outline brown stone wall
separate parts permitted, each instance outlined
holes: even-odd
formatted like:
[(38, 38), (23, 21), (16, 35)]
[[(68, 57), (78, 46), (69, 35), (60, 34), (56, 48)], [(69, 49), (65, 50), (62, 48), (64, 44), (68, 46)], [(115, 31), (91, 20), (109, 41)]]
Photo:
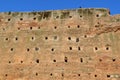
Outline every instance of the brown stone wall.
[(10, 12), (0, 13), (0, 80), (120, 80), (120, 35), (120, 16), (118, 15), (111, 16), (108, 9), (84, 9), (80, 8), (82, 9), (64, 10), (47, 11), (41, 12)]

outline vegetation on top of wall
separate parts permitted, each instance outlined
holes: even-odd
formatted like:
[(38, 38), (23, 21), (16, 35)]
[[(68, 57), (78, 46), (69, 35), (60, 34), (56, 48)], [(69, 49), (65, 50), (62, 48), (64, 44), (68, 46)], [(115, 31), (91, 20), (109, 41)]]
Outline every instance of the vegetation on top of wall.
[(69, 17), (70, 12), (68, 11), (63, 11), (65, 12), (61, 12), (61, 19), (63, 19)]
[(36, 15), (38, 13), (36, 12), (31, 12), (31, 14)]
[(119, 22), (120, 20), (120, 18), (116, 19), (116, 22)]
[(44, 16), (43, 15), (43, 19), (47, 19), (51, 17), (52, 13), (51, 11), (46, 11), (48, 12), (43, 12)]
[(38, 21), (41, 21), (42, 19), (43, 14), (44, 16), (43, 12), (38, 12), (39, 16), (38, 17)]
[(92, 15), (93, 13), (93, 9), (78, 9), (78, 13), (80, 14), (87, 15), (85, 14), (89, 15)]
[(16, 13), (12, 13), (13, 18), (14, 17), (19, 15), (19, 12), (14, 12)]

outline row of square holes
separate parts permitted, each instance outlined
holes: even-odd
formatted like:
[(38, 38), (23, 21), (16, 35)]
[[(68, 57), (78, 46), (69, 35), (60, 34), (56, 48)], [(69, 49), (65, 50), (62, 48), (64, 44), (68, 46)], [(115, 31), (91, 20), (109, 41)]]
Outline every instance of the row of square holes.
[[(35, 51), (39, 51), (41, 49), (39, 47), (35, 47)], [(51, 48), (51, 51), (55, 51), (55, 48)], [(73, 50), (72, 47), (69, 47), (69, 50)], [(27, 52), (31, 51), (29, 50), (31, 49), (27, 48)], [(14, 51), (14, 48), (9, 49), (12, 51)], [(81, 49), (79, 46), (78, 48), (79, 52)], [(109, 47), (106, 47), (106, 50), (109, 50)], [(95, 46), (95, 50), (98, 50), (97, 46), (96, 48)]]
[[(68, 62), (68, 58), (66, 57), (64, 57), (64, 62), (68, 63), (66, 62)], [(39, 63), (40, 62), (39, 59), (36, 59), (36, 63)], [(80, 58), (80, 62), (82, 63), (83, 62), (83, 58)], [(53, 61), (54, 62), (56, 62), (55, 58)], [(23, 61), (19, 61), (22, 63), (23, 63)], [(8, 62), (11, 63), (11, 61)]]
[[(77, 25), (77, 28), (80, 28), (80, 25)], [(34, 29), (32, 28), (34, 27), (30, 27), (30, 30)], [(54, 28), (55, 29), (57, 29), (56, 25)], [(20, 30), (20, 27), (17, 29)], [(67, 27), (70, 28), (70, 26)], [(40, 29), (40, 27), (37, 28)], [(5, 30), (5, 28), (2, 29)], [(21, 18), (21, 20), (22, 20), (22, 19)], [(99, 22), (98, 23), (99, 25)], [(95, 26), (96, 28), (96, 25)], [(85, 36), (86, 38), (86, 35)]]
[[(107, 78), (110, 78), (111, 76), (112, 75), (107, 75)], [(64, 77), (64, 74), (62, 72), (61, 76)], [(34, 74), (37, 76), (40, 74), (36, 73)], [(50, 76), (53, 76), (53, 73), (50, 73)], [(9, 74), (5, 74), (6, 78), (8, 75)], [(95, 74), (94, 77), (95, 77), (99, 76)], [(81, 74), (78, 74), (76, 75), (81, 76)]]
[[(68, 61), (68, 59), (65, 55), (64, 60), (64, 62), (67, 63)], [(82, 58), (80, 58), (80, 62), (83, 63), (84, 61), (84, 59)], [(110, 59), (114, 62), (117, 60), (114, 58)], [(39, 63), (40, 62), (39, 59), (36, 59), (36, 63)], [(102, 59), (99, 59), (99, 62), (102, 62)], [(53, 62), (57, 62), (54, 58)], [(19, 61), (22, 63), (23, 63), (23, 61)], [(11, 63), (11, 61), (8, 62)]]
[[(112, 76), (108, 74), (106, 77), (109, 78)], [(96, 75), (95, 73), (94, 77), (98, 77), (97, 73)], [(50, 73), (50, 76), (53, 76), (53, 73)], [(64, 77), (64, 74), (62, 72), (62, 77)], [(76, 74), (79, 76), (81, 76), (81, 74)], [(36, 76), (38, 76), (38, 73), (36, 73)], [(90, 74), (89, 72), (88, 76)]]
[[(107, 78), (110, 78), (111, 76), (112, 75), (107, 75)], [(62, 72), (61, 76), (64, 77), (64, 74)], [(97, 77), (99, 75), (95, 74), (94, 77)], [(36, 73), (34, 74), (37, 76), (40, 74)], [(50, 76), (53, 76), (53, 73), (50, 73)], [(9, 74), (5, 74), (6, 78), (8, 75)], [(81, 74), (76, 74), (79, 76), (81, 76)]]
[[(110, 78), (111, 76), (112, 75), (107, 75), (107, 78)], [(99, 75), (95, 74), (94, 77), (97, 77)], [(52, 72), (51, 74), (50, 72), (50, 76), (53, 76)], [(62, 77), (64, 77), (64, 74), (62, 72)], [(79, 76), (81, 76), (81, 74), (76, 74)], [(38, 73), (36, 73), (36, 76), (38, 76)]]
[[(80, 28), (80, 25), (77, 25), (77, 28)], [(54, 26), (54, 29), (57, 29), (57, 26)], [(31, 31), (33, 28), (33, 27), (29, 27)], [(68, 26), (68, 28), (71, 28), (71, 26)], [(20, 30), (20, 27), (18, 27), (18, 30)], [(3, 28), (3, 31), (5, 31), (5, 28)], [(40, 27), (37, 28), (40, 29)], [(95, 27), (97, 26), (96, 24)], [(99, 22), (98, 21), (98, 23), (99, 23)], [(86, 35), (85, 36), (86, 38)]]
[[(33, 30), (33, 27), (29, 27), (30, 30)], [(77, 25), (77, 28), (80, 28), (80, 25)], [(57, 29), (57, 26), (54, 26), (54, 29)], [(67, 26), (69, 30), (71, 27), (71, 26)], [(18, 27), (18, 31), (19, 30), (22, 28)], [(5, 28), (3, 28), (3, 31), (5, 31)], [(95, 25), (96, 28), (98, 25)], [(37, 28), (40, 29), (40, 27)]]
[[(69, 47), (69, 50), (73, 50), (72, 47)], [(96, 50), (98, 50), (98, 47), (93, 48)], [(109, 50), (109, 47), (106, 47), (106, 50)], [(80, 46), (79, 48), (78, 46), (78, 50), (81, 50)]]
[[(78, 17), (82, 18), (84, 16), (81, 15)], [(99, 14), (97, 14), (96, 16), (98, 19), (99, 15)], [(56, 18), (59, 18), (59, 16), (56, 16)], [(72, 18), (72, 16), (69, 16), (69, 18)]]
[[(80, 25), (77, 25), (77, 28), (80, 28)], [(54, 26), (54, 29), (57, 29), (57, 26)], [(32, 28), (34, 27), (30, 27), (30, 30), (34, 29)], [(68, 26), (68, 28), (71, 28), (71, 26)], [(40, 27), (37, 28), (40, 29)], [(20, 30), (20, 28), (17, 29)]]
[[(31, 37), (31, 40), (35, 40), (35, 37)], [(54, 40), (58, 39), (57, 38), (57, 36), (54, 36)], [(18, 37), (15, 37), (16, 42), (18, 39)], [(5, 38), (6, 41), (10, 40), (8, 39), (10, 38)], [(48, 40), (48, 37), (45, 37), (45, 40)]]
[[(33, 20), (36, 20), (38, 18), (34, 17)], [(22, 19), (24, 18), (20, 18), (20, 21), (24, 20)], [(11, 21), (10, 17), (8, 20), (9, 21)]]
[[(107, 74), (106, 77), (109, 78), (112, 76), (109, 74)], [(35, 75), (38, 76), (40, 74), (36, 72)], [(95, 73), (94, 77), (98, 77), (97, 73), (96, 75)], [(50, 76), (53, 76), (53, 73), (50, 73)], [(64, 77), (64, 73), (62, 73), (61, 76)], [(5, 74), (6, 78), (8, 75), (9, 74)], [(79, 76), (81, 76), (81, 74), (76, 74)], [(90, 74), (91, 73), (87, 74), (90, 75)]]
[[(68, 37), (69, 42), (71, 40), (73, 39), (70, 37)], [(57, 40), (57, 36), (54, 36), (54, 40)], [(35, 37), (31, 37), (31, 40), (35, 40)], [(79, 38), (76, 38), (76, 42), (79, 42)], [(15, 37), (16, 42), (18, 39), (18, 37)], [(8, 39), (10, 38), (5, 38), (6, 41), (10, 40)], [(48, 37), (45, 37), (45, 40), (48, 40)], [(83, 36), (86, 38), (87, 36), (88, 35)]]
[[(30, 30), (33, 30), (33, 27), (29, 27)], [(16, 29), (20, 30), (22, 28), (19, 27)], [(80, 25), (77, 25), (77, 28), (80, 28)], [(54, 26), (54, 29), (57, 29), (57, 26)], [(3, 32), (4, 31), (7, 29), (3, 28)], [(36, 27), (39, 29), (40, 29), (40, 27)], [(69, 25), (68, 28), (71, 28)]]

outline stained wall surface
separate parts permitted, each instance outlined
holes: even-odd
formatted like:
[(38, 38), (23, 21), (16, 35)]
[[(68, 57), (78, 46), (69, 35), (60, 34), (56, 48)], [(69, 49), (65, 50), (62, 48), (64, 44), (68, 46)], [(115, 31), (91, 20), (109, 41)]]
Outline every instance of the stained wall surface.
[(115, 15), (111, 16), (108, 9), (96, 9), (90, 8), (86, 9), (80, 8), (81, 9), (63, 10), (48, 11), (40, 12), (6, 12), (0, 13), (0, 80), (120, 80), (120, 30), (120, 15)]

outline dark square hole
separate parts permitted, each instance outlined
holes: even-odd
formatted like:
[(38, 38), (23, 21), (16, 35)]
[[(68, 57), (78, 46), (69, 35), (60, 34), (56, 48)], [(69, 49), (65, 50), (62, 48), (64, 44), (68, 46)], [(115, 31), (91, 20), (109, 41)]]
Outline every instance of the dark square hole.
[(107, 78), (110, 78), (110, 75), (107, 75)]
[(70, 50), (72, 50), (72, 47), (69, 47)]
[(37, 58), (36, 63), (39, 63), (39, 59), (38, 60)]
[(56, 60), (53, 60), (53, 62), (56, 62)]

